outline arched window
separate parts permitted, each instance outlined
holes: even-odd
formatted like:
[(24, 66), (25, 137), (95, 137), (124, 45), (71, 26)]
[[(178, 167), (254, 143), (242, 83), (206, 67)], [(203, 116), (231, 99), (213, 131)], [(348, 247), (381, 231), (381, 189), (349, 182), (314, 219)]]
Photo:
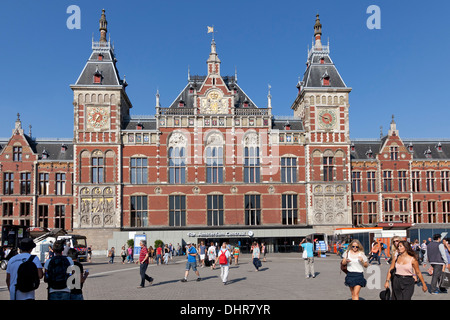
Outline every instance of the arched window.
[(206, 144), (206, 177), (207, 183), (223, 183), (223, 139), (221, 135), (215, 133), (210, 135), (209, 134)]
[(185, 183), (185, 169), (186, 171), (185, 162), (186, 164), (185, 157), (185, 147), (170, 147), (169, 150), (169, 183), (174, 184), (181, 184)]
[(253, 133), (246, 136), (244, 140), (244, 182), (249, 183), (260, 183), (260, 154), (259, 141), (258, 137), (256, 133)]
[(174, 184), (184, 184), (186, 181), (186, 154), (187, 140), (185, 136), (181, 133), (175, 131), (170, 137), (168, 145), (168, 179), (169, 183)]

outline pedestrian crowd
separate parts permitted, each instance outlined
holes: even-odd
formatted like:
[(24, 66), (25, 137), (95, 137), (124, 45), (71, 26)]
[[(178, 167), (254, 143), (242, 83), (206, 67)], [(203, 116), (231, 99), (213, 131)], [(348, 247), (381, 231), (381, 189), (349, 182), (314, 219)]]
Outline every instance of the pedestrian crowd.
[[(390, 240), (390, 247), (380, 241), (375, 241), (371, 244), (369, 255), (365, 254), (363, 245), (356, 239), (336, 244), (336, 252), (342, 258), (340, 270), (346, 273), (344, 284), (349, 287), (352, 300), (359, 300), (360, 292), (367, 284), (364, 274), (365, 269), (372, 263), (380, 264), (383, 257), (389, 268), (383, 290), (380, 294), (380, 298), (386, 300), (411, 300), (416, 286), (421, 286), (423, 291), (438, 294), (446, 293), (449, 286), (448, 277), (450, 270), (450, 245), (447, 239), (441, 239), (441, 235), (437, 234), (420, 244), (416, 239), (412, 244), (397, 235)], [(19, 247), (20, 253), (11, 258), (8, 263), (6, 280), (11, 300), (35, 300), (35, 292), (42, 278), (47, 285), (48, 300), (83, 300), (83, 286), (90, 272), (78, 261), (78, 255), (75, 249), (67, 247), (63, 240), (56, 241), (51, 248), (51, 252), (43, 265), (37, 256), (31, 254), (35, 244), (32, 239), (22, 239)], [(239, 264), (240, 247), (224, 242), (220, 245), (212, 243), (205, 245), (204, 241), (197, 245), (189, 241), (183, 250), (179, 243), (176, 248), (171, 244), (166, 245), (160, 244), (155, 250), (143, 240), (140, 243), (139, 257), (135, 263), (139, 264), (140, 282), (137, 288), (144, 288), (147, 282), (150, 286), (155, 280), (147, 274), (148, 265), (152, 263), (167, 265), (174, 255), (186, 255), (186, 264), (181, 282), (187, 282), (191, 268), (196, 276), (196, 281), (202, 281), (198, 268), (209, 267), (214, 270), (217, 265), (220, 269), (220, 278), (225, 286), (229, 283), (228, 277), (231, 263)], [(311, 239), (306, 238), (299, 244), (304, 262), (306, 278), (316, 278), (314, 263), (315, 249)], [(259, 271), (266, 258), (267, 250), (264, 243), (259, 244), (255, 241), (251, 246), (250, 251), (255, 272)], [(123, 263), (134, 263), (133, 247), (122, 246), (120, 253)], [(423, 266), (431, 277), (431, 283), (427, 286), (419, 266)], [(113, 246), (108, 252), (109, 263), (114, 263), (115, 249)]]

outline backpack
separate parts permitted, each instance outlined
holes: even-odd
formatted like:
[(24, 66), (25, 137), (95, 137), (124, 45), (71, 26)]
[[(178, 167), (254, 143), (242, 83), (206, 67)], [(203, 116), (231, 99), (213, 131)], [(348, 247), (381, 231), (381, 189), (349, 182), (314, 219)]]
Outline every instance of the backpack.
[(67, 281), (70, 275), (67, 271), (70, 266), (69, 260), (64, 256), (54, 256), (49, 262), (48, 267), (47, 274), (46, 278), (50, 288), (57, 289), (65, 289), (67, 286)]
[(40, 280), (38, 274), (38, 269), (36, 265), (33, 261), (36, 255), (31, 255), (28, 259), (19, 266), (16, 287), (16, 289), (22, 292), (29, 292), (37, 289), (40, 284)]
[(222, 251), (221, 249), (221, 254), (219, 258), (219, 264), (224, 265), (228, 263), (228, 260), (226, 256), (226, 251)]

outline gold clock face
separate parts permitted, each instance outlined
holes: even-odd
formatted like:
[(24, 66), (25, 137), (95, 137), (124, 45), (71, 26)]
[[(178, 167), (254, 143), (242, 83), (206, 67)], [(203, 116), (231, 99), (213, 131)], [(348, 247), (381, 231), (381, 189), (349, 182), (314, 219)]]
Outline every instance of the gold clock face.
[(88, 107), (87, 112), (87, 121), (89, 125), (96, 129), (98, 129), (102, 128), (106, 126), (108, 122), (108, 111), (106, 107)]
[(334, 111), (326, 109), (327, 110), (321, 110), (318, 114), (318, 121), (319, 125), (321, 128), (330, 129), (334, 127), (336, 123), (336, 115)]

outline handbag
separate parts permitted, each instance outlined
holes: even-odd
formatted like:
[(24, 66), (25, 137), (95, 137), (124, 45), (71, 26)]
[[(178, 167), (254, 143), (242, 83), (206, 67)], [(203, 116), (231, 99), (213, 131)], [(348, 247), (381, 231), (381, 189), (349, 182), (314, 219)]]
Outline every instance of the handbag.
[[(341, 259), (340, 266), (341, 271), (345, 273), (346, 274), (348, 273), (347, 266), (347, 264), (344, 265), (342, 260)], [(347, 253), (347, 260), (348, 258), (348, 251)]]
[(440, 283), (440, 287), (448, 289), (449, 287), (450, 289), (450, 272), (443, 272), (441, 276)]
[(304, 249), (302, 254), (302, 258), (306, 260), (308, 258), (307, 251), (308, 250)]

